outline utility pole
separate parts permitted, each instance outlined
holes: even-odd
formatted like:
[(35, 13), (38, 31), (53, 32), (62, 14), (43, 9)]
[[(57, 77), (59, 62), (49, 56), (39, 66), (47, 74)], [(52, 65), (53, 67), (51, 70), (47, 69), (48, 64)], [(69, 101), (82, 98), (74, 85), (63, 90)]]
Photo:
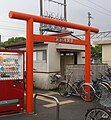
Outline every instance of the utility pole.
[(90, 12), (88, 12), (88, 26), (92, 25), (91, 24), (91, 19), (94, 17), (92, 17)]
[[(40, 16), (43, 16), (43, 0), (40, 0)], [(40, 23), (40, 28), (39, 28), (41, 36), (43, 34), (42, 29), (42, 23)]]
[(66, 14), (67, 9), (67, 7), (66, 9), (67, 5), (66, 0), (64, 0), (64, 20), (68, 21), (67, 20), (67, 12)]
[(44, 1), (40, 0), (40, 16), (43, 16), (43, 2)]
[(0, 44), (1, 42), (1, 34), (0, 36)]

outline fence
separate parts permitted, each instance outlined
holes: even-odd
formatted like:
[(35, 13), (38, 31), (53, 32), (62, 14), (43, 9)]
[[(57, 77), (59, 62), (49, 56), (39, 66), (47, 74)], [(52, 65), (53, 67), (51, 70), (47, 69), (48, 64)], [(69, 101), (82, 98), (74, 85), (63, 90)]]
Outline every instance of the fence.
[[(67, 79), (67, 75), (71, 72), (72, 72), (71, 77), (71, 82), (73, 82), (79, 80), (83, 80), (84, 78), (84, 65), (82, 64), (78, 65), (66, 65), (66, 77)], [(107, 71), (108, 65), (106, 64), (92, 64), (91, 67), (91, 79), (94, 80), (101, 75), (100, 74), (100, 73), (105, 74), (106, 69)]]

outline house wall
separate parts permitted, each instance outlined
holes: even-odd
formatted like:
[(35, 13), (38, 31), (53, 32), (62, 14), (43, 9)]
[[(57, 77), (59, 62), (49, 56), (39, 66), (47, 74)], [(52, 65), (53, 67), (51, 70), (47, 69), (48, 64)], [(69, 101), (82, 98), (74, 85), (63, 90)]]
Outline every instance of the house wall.
[[(41, 71), (41, 73), (37, 72), (39, 73), (34, 73), (35, 86), (41, 89), (52, 89), (57, 87), (57, 84), (51, 84), (51, 77), (50, 77), (51, 75), (57, 73), (55, 72), (60, 72), (60, 52), (57, 52), (58, 47), (59, 48), (64, 49), (68, 50), (66, 49), (71, 49), (73, 50), (78, 48), (78, 50), (84, 50), (84, 47), (82, 46), (69, 45), (54, 43), (48, 43), (47, 50), (47, 63), (39, 63), (39, 64), (37, 63), (39, 67), (40, 67), (39, 72), (40, 70), (40, 69), (44, 71)], [(80, 53), (82, 52), (78, 52), (78, 59), (77, 57), (78, 62), (76, 63), (80, 64), (84, 64), (84, 52)], [(74, 64), (74, 57), (72, 56), (65, 56), (67, 57), (66, 60), (67, 64)], [(43, 49), (42, 47), (38, 47), (37, 50), (42, 50), (40, 49), (44, 50)], [(44, 68), (46, 67), (44, 66), (47, 66), (46, 73), (42, 67)], [(40, 66), (42, 66), (41, 68)]]
[[(57, 51), (57, 49), (65, 49), (74, 50), (74, 48), (77, 52), (77, 50), (81, 51), (79, 50), (84, 50), (84, 47), (82, 46), (69, 45), (63, 44), (53, 43), (49, 43), (47, 44), (34, 47), (34, 64), (33, 66), (35, 70), (33, 75), (35, 83), (34, 81), (35, 88), (36, 87), (42, 89), (47, 89), (45, 90), (56, 88), (57, 86), (57, 84), (51, 84), (51, 77), (50, 77), (51, 75), (57, 73), (55, 72), (60, 72), (60, 52)], [(43, 61), (36, 61), (36, 59), (35, 52), (39, 50), (46, 50), (47, 52), (47, 60)], [(78, 56), (78, 63), (84, 64), (83, 63), (83, 58), (82, 60), (83, 53), (80, 53), (79, 51)], [(68, 57), (70, 58), (67, 58), (67, 64), (72, 64), (72, 57)], [(21, 50), (25, 50), (25, 48), (21, 48)]]
[(111, 40), (110, 39), (106, 40), (108, 39), (104, 40), (97, 40), (93, 42), (95, 45), (102, 45), (102, 63), (107, 63), (110, 67), (111, 65), (111, 53), (110, 55), (111, 47)]
[[(48, 60), (47, 58), (47, 60), (39, 61), (34, 60), (34, 68), (38, 70), (35, 71), (42, 72), (47, 72), (48, 70), (48, 63), (47, 65)], [(37, 50), (46, 50), (46, 53), (48, 53), (48, 45), (41, 45), (43, 46), (38, 46), (34, 48), (35, 53)]]
[(111, 49), (111, 44), (105, 44), (107, 45), (102, 45), (102, 62), (105, 63), (106, 63), (111, 66), (111, 51), (110, 53)]
[(62, 43), (57, 44), (56, 42), (56, 48), (59, 49), (67, 49), (65, 50), (69, 49), (67, 50), (73, 50), (84, 51), (85, 50), (85, 46), (79, 45), (66, 44), (60, 44)]
[(55, 43), (49, 43), (48, 46), (48, 68), (49, 70), (47, 71), (52, 72), (60, 72), (60, 54), (61, 53), (57, 52), (56, 48), (57, 44)]
[[(34, 63), (33, 68), (37, 70), (35, 71), (43, 72), (47, 72), (48, 71), (48, 67), (47, 62), (49, 60), (44, 61), (46, 60), (42, 61), (36, 61), (36, 57), (35, 59), (36, 55), (37, 54), (33, 54), (33, 58), (34, 62), (33, 65)], [(38, 46), (34, 48), (34, 53), (38, 50), (44, 50), (48, 51), (48, 46), (46, 45), (41, 45), (43, 46)], [(25, 70), (26, 68), (26, 52), (25, 54)], [(20, 48), (20, 50), (26, 50), (26, 48)]]
[[(47, 50), (47, 62), (42, 64), (43, 63), (39, 63), (38, 66), (42, 65), (40, 66), (43, 66), (39, 68), (42, 70), (43, 70), (43, 71), (36, 73), (34, 73), (35, 86), (38, 88), (42, 89), (46, 89), (46, 90), (55, 88), (58, 86), (55, 84), (51, 84), (51, 77), (50, 77), (51, 75), (57, 73), (55, 72), (60, 72), (60, 55), (57, 51), (56, 48), (56, 44), (54, 43), (48, 43)], [(38, 47), (38, 50), (42, 48)], [(45, 68), (47, 68), (46, 71), (45, 70), (44, 72)], [(35, 64), (37, 63), (36, 61)]]
[[(50, 51), (50, 53), (52, 52), (48, 49), (53, 49), (53, 47), (49, 47), (48, 45), (40, 45), (42, 46), (37, 46), (34, 48), (34, 52), (36, 52), (38, 50), (46, 50), (47, 52), (47, 60), (45, 61), (36, 61), (36, 55), (32, 54), (34, 55), (33, 60), (34, 58), (33, 68), (37, 70), (34, 71), (33, 78), (34, 82), (34, 86), (40, 89), (46, 89), (46, 90), (55, 88), (57, 86), (55, 85), (51, 85), (50, 82), (50, 78), (51, 80), (50, 75), (53, 73), (48, 73), (52, 71), (50, 70), (49, 69), (49, 64), (50, 66), (49, 58), (49, 56), (51, 60), (51, 57), (49, 53)], [(20, 50), (25, 50), (25, 48), (20, 48)], [(26, 54), (25, 56), (25, 66), (26, 64)], [(55, 54), (54, 52), (53, 55)]]
[(85, 62), (85, 52), (79, 52), (77, 55), (77, 64), (84, 64)]
[[(67, 65), (66, 68), (66, 78), (68, 78), (70, 73), (72, 73), (71, 76), (71, 80), (70, 81), (72, 85), (75, 81), (82, 80), (84, 80), (84, 64), (80, 64), (82, 65)], [(106, 64), (92, 64), (91, 67), (91, 80), (97, 80), (95, 79), (100, 78), (100, 71), (101, 73), (101, 74), (105, 75), (105, 71), (108, 69), (108, 65)]]

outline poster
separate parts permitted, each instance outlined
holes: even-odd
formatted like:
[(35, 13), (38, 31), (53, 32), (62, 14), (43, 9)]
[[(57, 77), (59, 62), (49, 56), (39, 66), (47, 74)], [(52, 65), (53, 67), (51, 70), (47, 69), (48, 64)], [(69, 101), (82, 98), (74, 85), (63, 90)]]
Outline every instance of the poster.
[(23, 79), (23, 54), (22, 53), (10, 52), (0, 52), (0, 80), (12, 80), (19, 79)]

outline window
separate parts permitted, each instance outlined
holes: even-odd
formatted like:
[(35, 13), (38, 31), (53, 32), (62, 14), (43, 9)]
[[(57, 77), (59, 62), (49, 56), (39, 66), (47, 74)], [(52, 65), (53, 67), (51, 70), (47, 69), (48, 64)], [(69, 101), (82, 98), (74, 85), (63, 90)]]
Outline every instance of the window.
[(47, 54), (46, 50), (39, 50), (41, 51), (36, 51), (36, 60), (39, 61), (43, 61), (47, 60)]
[(36, 58), (36, 52), (33, 52), (33, 59), (35, 62)]
[(46, 51), (44, 49), (43, 54), (42, 58), (43, 56), (42, 60), (46, 60), (47, 56), (46, 58)]

